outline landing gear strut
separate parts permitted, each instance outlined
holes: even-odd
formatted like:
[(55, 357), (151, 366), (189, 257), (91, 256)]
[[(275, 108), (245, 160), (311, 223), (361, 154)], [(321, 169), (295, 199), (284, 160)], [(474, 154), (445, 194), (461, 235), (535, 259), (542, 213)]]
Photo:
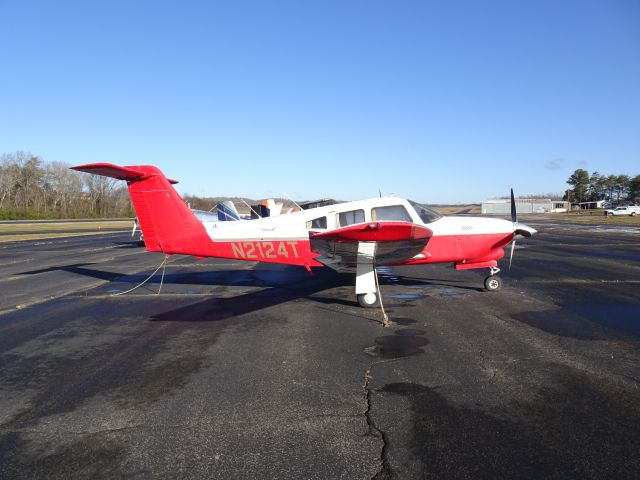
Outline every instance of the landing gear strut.
[(385, 327), (392, 325), (386, 313), (382, 302), (375, 264), (376, 243), (372, 242), (359, 242), (358, 247), (356, 273), (356, 294), (357, 300), (361, 307), (368, 308), (373, 308), (380, 307), (383, 319), (382, 325)]
[(380, 300), (376, 283), (376, 273), (373, 261), (375, 257), (375, 243), (371, 243), (359, 242), (356, 272), (356, 295), (358, 303), (365, 308), (374, 308), (380, 306)]
[(489, 276), (485, 278), (484, 283), (485, 289), (488, 291), (497, 291), (501, 289), (502, 285), (502, 281), (497, 275), (500, 270), (498, 267), (490, 267), (490, 272)]

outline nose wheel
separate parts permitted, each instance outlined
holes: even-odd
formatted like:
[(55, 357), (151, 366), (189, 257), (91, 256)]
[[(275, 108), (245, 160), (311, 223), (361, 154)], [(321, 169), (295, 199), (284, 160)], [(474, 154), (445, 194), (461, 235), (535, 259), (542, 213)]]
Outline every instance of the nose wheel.
[(487, 291), (497, 291), (501, 289), (502, 285), (502, 280), (496, 275), (501, 270), (497, 267), (491, 267), (489, 276), (485, 278), (484, 282), (484, 286)]

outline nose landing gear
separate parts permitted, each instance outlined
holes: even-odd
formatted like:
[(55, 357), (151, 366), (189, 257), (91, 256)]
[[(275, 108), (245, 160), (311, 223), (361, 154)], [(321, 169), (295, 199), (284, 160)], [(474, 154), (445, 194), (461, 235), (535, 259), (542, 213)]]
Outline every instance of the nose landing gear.
[(501, 289), (502, 285), (502, 281), (497, 275), (500, 270), (498, 267), (490, 267), (490, 272), (489, 276), (485, 278), (484, 282), (484, 286), (487, 291), (497, 291)]

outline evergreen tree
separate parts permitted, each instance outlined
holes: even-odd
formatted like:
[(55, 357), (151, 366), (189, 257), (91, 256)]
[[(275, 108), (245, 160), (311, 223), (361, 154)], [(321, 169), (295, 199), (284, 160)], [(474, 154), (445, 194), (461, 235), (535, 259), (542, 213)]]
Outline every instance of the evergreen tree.
[(589, 198), (589, 201), (595, 201), (602, 200), (604, 196), (604, 178), (599, 172), (595, 171), (591, 175), (589, 179), (589, 190), (588, 194)]
[(636, 204), (640, 203), (640, 174), (630, 179), (629, 184), (628, 200), (632, 203)]
[(573, 195), (574, 200), (578, 202), (582, 202), (588, 200), (588, 192), (590, 180), (589, 174), (586, 170), (582, 169), (577, 169), (569, 178), (566, 183), (572, 185)]

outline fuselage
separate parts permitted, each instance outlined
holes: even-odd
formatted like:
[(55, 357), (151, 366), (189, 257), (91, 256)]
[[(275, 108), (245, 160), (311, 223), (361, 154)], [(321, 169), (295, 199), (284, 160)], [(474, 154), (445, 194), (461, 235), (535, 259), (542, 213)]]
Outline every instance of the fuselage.
[(461, 217), (441, 216), (430, 210), (401, 198), (385, 197), (337, 204), (295, 212), (280, 216), (245, 221), (203, 222), (207, 234), (216, 248), (216, 256), (248, 260), (311, 266), (323, 266), (315, 260), (318, 254), (311, 250), (309, 237), (311, 232), (327, 231), (357, 223), (375, 222), (381, 220), (407, 221), (428, 227), (433, 233), (423, 251), (401, 264), (420, 264), (450, 262), (470, 268), (487, 266), (487, 262), (493, 263), (504, 255), (503, 247), (513, 239), (514, 229), (512, 222), (500, 219), (468, 216)]
[[(126, 181), (148, 251), (190, 255), (201, 258), (214, 257), (310, 266), (328, 266), (335, 268), (376, 264), (420, 264), (453, 262), (457, 269), (496, 267), (498, 259), (504, 256), (504, 247), (519, 234), (529, 236), (536, 231), (525, 225), (500, 219), (476, 217), (445, 217), (418, 203), (395, 197), (378, 198), (323, 206), (277, 216), (243, 221), (213, 221), (209, 218), (198, 219), (171, 185), (177, 182), (166, 178), (158, 168), (150, 165), (122, 166), (105, 163), (97, 163), (72, 167), (77, 170)], [(348, 232), (356, 237), (343, 236), (343, 232)]]

